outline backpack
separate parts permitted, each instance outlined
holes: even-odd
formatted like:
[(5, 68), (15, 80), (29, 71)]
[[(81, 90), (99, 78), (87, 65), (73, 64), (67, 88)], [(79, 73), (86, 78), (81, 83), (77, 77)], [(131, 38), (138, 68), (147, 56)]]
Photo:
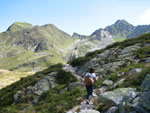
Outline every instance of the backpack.
[(93, 85), (94, 84), (94, 80), (89, 76), (87, 76), (86, 75), (85, 80), (86, 85), (90, 86), (88, 85)]

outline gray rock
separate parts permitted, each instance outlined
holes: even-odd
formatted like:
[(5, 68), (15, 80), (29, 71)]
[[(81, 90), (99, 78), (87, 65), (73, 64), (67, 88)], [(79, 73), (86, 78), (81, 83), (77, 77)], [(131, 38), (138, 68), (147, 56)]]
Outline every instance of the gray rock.
[(68, 90), (71, 90), (77, 87), (82, 85), (82, 82), (81, 81), (77, 81), (77, 82), (70, 83), (68, 86)]
[(101, 113), (99, 111), (93, 110), (82, 110), (78, 113)]
[[(134, 106), (137, 106), (137, 102), (138, 102), (138, 97), (141, 94), (135, 91), (135, 92), (132, 92), (131, 94), (128, 94), (124, 96), (120, 104), (119, 104), (119, 111), (120, 113), (129, 113), (130, 111), (133, 111), (132, 107), (133, 105), (131, 104), (134, 99), (136, 100)], [(136, 98), (136, 99), (135, 98)]]
[(102, 86), (102, 87), (98, 89), (100, 93), (102, 93), (106, 92), (107, 88), (107, 86)]
[(101, 101), (105, 104), (109, 104), (107, 103), (111, 101), (111, 103), (116, 103), (114, 104), (119, 105), (121, 103), (122, 99), (125, 95), (129, 95), (136, 91), (136, 89), (134, 88), (118, 88), (118, 89), (111, 91), (109, 91), (99, 95), (99, 97), (100, 101)]
[(141, 93), (135, 92), (131, 95), (127, 95), (123, 97), (122, 101), (119, 106), (119, 111), (122, 113), (136, 112), (137, 113), (150, 113), (150, 81), (149, 83), (150, 79), (150, 75), (148, 74), (145, 78), (143, 82), (142, 83), (141, 87), (142, 91)]
[(150, 47), (150, 43), (146, 43), (145, 45), (144, 43), (144, 47)]
[(20, 90), (18, 91), (17, 92), (14, 96), (14, 100), (15, 102), (19, 102), (21, 98), (21, 91)]
[(139, 105), (140, 105), (150, 111), (150, 91), (146, 92), (143, 92), (140, 97), (139, 99), (139, 103), (138, 101)]
[(150, 74), (147, 74), (147, 75), (141, 85), (142, 92), (146, 92), (150, 91)]
[(140, 48), (142, 47), (138, 45), (140, 44), (135, 44), (137, 45), (132, 45), (124, 48), (120, 54), (121, 54), (121, 55), (130, 53), (135, 51), (139, 49)]
[(110, 109), (105, 112), (106, 113), (119, 113), (119, 110), (117, 106), (112, 106), (114, 107), (108, 108)]
[(131, 70), (130, 69), (129, 74), (139, 73), (142, 72), (143, 68), (136, 68)]
[(146, 63), (150, 63), (150, 57), (148, 57), (145, 62)]
[(141, 85), (142, 93), (139, 100), (139, 104), (141, 105), (148, 110), (150, 110), (150, 74), (148, 74), (145, 78)]
[(111, 80), (106, 79), (102, 84), (103, 85), (109, 86), (113, 84), (113, 81)]
[(119, 55), (118, 58), (119, 59), (129, 59), (133, 60), (135, 57), (134, 55), (133, 57), (133, 52), (125, 54), (123, 54)]
[(122, 78), (122, 79), (118, 81), (112, 86), (111, 85), (111, 89), (115, 89), (118, 85), (122, 84), (125, 80), (125, 78)]
[(106, 58), (110, 55), (110, 50), (108, 50), (104, 51), (104, 52), (99, 54), (98, 57), (99, 58), (101, 59)]

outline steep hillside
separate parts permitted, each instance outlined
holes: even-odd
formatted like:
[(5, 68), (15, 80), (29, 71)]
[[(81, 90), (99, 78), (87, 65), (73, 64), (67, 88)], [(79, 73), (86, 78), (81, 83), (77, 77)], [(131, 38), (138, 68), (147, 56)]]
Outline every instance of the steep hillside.
[[(88, 112), (88, 108), (89, 110), (95, 109), (94, 113), (110, 113), (111, 111), (115, 111), (115, 113), (127, 113), (131, 112), (144, 113), (150, 113), (150, 99), (149, 95), (150, 85), (148, 81), (150, 80), (150, 34), (145, 34), (133, 39), (129, 39), (122, 42), (118, 42), (108, 46), (106, 48), (92, 52), (86, 54), (85, 57), (80, 57), (69, 62), (69, 64), (64, 66), (59, 64), (52, 66), (45, 70), (37, 73), (33, 76), (26, 77), (15, 83), (0, 90), (0, 105), (1, 107), (0, 112), (15, 113), (22, 112), (49, 113), (65, 113), (69, 111), (68, 113), (78, 112), (83, 113)], [(93, 67), (97, 76), (99, 76), (99, 80), (95, 83), (96, 87), (95, 92), (97, 95), (97, 97), (93, 99), (93, 104), (88, 107), (84, 103), (86, 91), (82, 84), (82, 78), (90, 67)], [(74, 77), (78, 75), (78, 79)]]

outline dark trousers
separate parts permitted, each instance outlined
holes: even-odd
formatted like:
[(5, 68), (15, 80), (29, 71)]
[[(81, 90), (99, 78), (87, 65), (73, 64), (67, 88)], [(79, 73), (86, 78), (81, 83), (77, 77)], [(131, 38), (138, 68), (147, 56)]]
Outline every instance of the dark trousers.
[(94, 85), (87, 86), (86, 84), (87, 96), (88, 97), (86, 97), (89, 102), (91, 101), (89, 100), (91, 100), (94, 87)]

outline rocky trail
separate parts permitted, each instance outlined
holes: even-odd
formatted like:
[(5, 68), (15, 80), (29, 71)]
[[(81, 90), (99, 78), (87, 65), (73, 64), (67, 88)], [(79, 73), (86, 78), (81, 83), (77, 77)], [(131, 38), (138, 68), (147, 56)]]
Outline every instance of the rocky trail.
[[(94, 95), (90, 103), (88, 104), (87, 105), (86, 100), (84, 97), (83, 100), (80, 104), (81, 105), (78, 105), (74, 107), (66, 113), (98, 113), (100, 112), (93, 109), (96, 107), (96, 103), (98, 100), (98, 95), (97, 97), (98, 89), (94, 89), (93, 93)], [(79, 81), (83, 82), (83, 78), (78, 74), (76, 73), (77, 69), (69, 65), (65, 65), (63, 69), (66, 71), (68, 71), (72, 72), (73, 75), (77, 77)]]
[[(80, 104), (81, 105), (78, 105), (73, 108), (66, 113), (101, 113), (98, 111), (94, 110), (96, 106), (97, 100), (98, 99), (97, 96), (93, 96), (93, 97), (90, 103), (88, 104), (86, 103), (86, 99), (83, 100)], [(96, 90), (96, 88), (94, 91), (94, 95)]]

